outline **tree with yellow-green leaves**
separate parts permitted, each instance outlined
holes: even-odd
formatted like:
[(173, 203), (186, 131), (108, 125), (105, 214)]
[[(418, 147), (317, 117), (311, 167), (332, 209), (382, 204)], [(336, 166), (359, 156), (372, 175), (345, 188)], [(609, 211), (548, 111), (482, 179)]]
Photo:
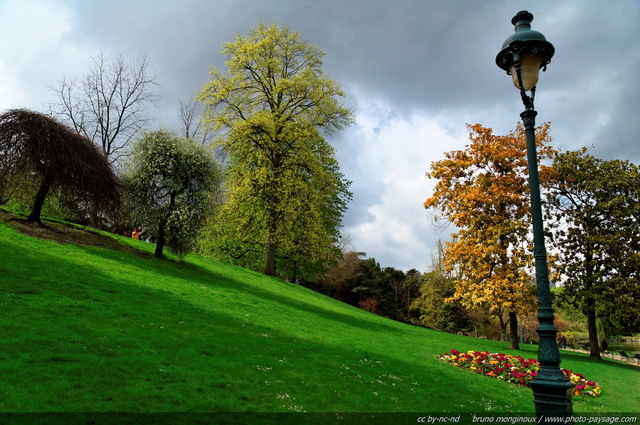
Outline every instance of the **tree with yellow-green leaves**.
[[(477, 124), (469, 126), (471, 143), (463, 150), (447, 152), (444, 160), (432, 163), (428, 177), (438, 180), (433, 194), (424, 204), (426, 208), (438, 209), (444, 217), (458, 228), (451, 242), (446, 243), (445, 266), (450, 270), (455, 270), (460, 277), (455, 280), (456, 290), (452, 299), (458, 300), (467, 308), (483, 306), (497, 316), (504, 330), (508, 322), (510, 330), (511, 348), (518, 349), (518, 335), (517, 318), (535, 309), (535, 288), (531, 274), (533, 259), (530, 253), (530, 205), (528, 191), (525, 131), (521, 125), (506, 136), (494, 135), (492, 129)], [(548, 123), (537, 128), (537, 140), (540, 159), (549, 158), (554, 151), (546, 145), (549, 141)], [(540, 178), (544, 180), (548, 169), (541, 167)]]
[(205, 122), (218, 136), (215, 143), (227, 153), (228, 163), (225, 190), (226, 202), (220, 207), (211, 229), (209, 242), (216, 255), (246, 266), (256, 267), (256, 263), (262, 262), (265, 275), (276, 275), (277, 267), (284, 277), (295, 279), (312, 272), (333, 256), (341, 220), (349, 198), (348, 183), (340, 172), (333, 148), (323, 138), (353, 122), (353, 112), (341, 104), (343, 93), (340, 86), (324, 74), (321, 67), (324, 53), (317, 47), (301, 40), (299, 33), (285, 28), (261, 23), (246, 36), (238, 36), (235, 41), (224, 44), (227, 72), (211, 69), (211, 78), (198, 95), (205, 108)]

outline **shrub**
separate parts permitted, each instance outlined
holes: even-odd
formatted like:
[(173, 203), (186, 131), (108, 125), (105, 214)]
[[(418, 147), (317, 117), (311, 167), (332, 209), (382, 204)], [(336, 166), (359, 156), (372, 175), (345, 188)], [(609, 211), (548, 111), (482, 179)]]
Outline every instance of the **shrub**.
[(589, 337), (588, 333), (583, 332), (571, 331), (566, 331), (562, 333), (567, 340), (567, 345), (571, 347), (580, 347), (589, 345)]
[(365, 299), (359, 303), (359, 307), (364, 310), (375, 314), (380, 314), (379, 309), (379, 303), (375, 297), (370, 297)]

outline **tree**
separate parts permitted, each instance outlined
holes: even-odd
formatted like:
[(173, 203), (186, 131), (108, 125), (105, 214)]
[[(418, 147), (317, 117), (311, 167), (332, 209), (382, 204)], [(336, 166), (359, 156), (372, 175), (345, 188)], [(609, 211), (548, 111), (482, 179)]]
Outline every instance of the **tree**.
[(393, 300), (394, 312), (394, 316), (395, 320), (407, 323), (414, 323), (418, 317), (414, 309), (412, 309), (412, 304), (418, 296), (420, 287), (423, 277), (422, 273), (415, 269), (411, 269), (405, 273), (403, 273), (404, 277), (401, 281), (395, 280), (388, 280), (387, 282), (390, 294)]
[(405, 273), (401, 270), (396, 269), (392, 267), (384, 267), (380, 291), (379, 299), (381, 306), (381, 311), (385, 316), (401, 322), (412, 323), (415, 316), (411, 308), (412, 301), (417, 297), (422, 275), (418, 270), (412, 269)]
[(213, 197), (219, 186), (221, 173), (219, 166), (208, 150), (199, 144), (187, 139), (180, 138), (166, 131), (154, 131), (146, 134), (133, 145), (132, 155), (127, 164), (127, 171), (124, 177), (126, 188), (134, 206), (135, 215), (140, 223), (146, 225), (151, 236), (157, 240), (156, 245), (155, 256), (161, 259), (165, 243), (176, 255), (183, 256), (191, 250), (197, 237), (198, 230), (211, 206)]
[(382, 297), (385, 276), (383, 270), (378, 262), (373, 258), (368, 258), (360, 261), (355, 285), (352, 290), (353, 293), (358, 295), (358, 302), (361, 302), (366, 299), (373, 298), (379, 301)]
[(413, 301), (411, 308), (419, 312), (419, 316), (414, 322), (420, 325), (448, 332), (466, 331), (470, 324), (465, 310), (460, 301), (453, 299), (456, 289), (456, 283), (462, 276), (457, 275), (456, 270), (446, 269), (445, 264), (445, 247), (439, 240), (437, 255), (433, 256), (430, 270), (422, 276), (417, 296)]
[(122, 53), (113, 59), (101, 51), (97, 56), (92, 57), (88, 72), (78, 79), (63, 79), (57, 88), (52, 88), (57, 98), (56, 102), (50, 105), (51, 112), (100, 146), (111, 163), (117, 162), (125, 153), (128, 145), (152, 118), (145, 109), (150, 105), (155, 105), (158, 99), (154, 90), (156, 86), (155, 76), (150, 74), (150, 64), (145, 56), (131, 62), (126, 62)]
[[(535, 289), (529, 272), (532, 262), (529, 246), (530, 211), (526, 173), (527, 168), (525, 130), (521, 125), (507, 136), (495, 136), (491, 129), (477, 125), (469, 126), (471, 144), (464, 150), (445, 153), (446, 159), (432, 163), (428, 177), (438, 179), (433, 195), (425, 203), (425, 208), (438, 208), (447, 219), (460, 229), (454, 234), (454, 241), (447, 243), (445, 263), (450, 270), (459, 266), (462, 277), (456, 280), (456, 291), (454, 298), (460, 300), (466, 308), (485, 305), (500, 319), (503, 330), (509, 323), (511, 345), (514, 350), (518, 348), (517, 314), (523, 315), (534, 309)], [(549, 157), (552, 150), (544, 144), (549, 141), (548, 124), (538, 127), (539, 154), (541, 158)], [(503, 312), (508, 313), (508, 322), (503, 321)], [(540, 174), (544, 179), (545, 171), (544, 167)]]
[(332, 251), (338, 236), (338, 228), (350, 194), (347, 189), (348, 183), (339, 172), (333, 149), (324, 139), (322, 134), (329, 135), (354, 121), (352, 111), (342, 106), (338, 99), (344, 95), (340, 86), (321, 71), (323, 53), (319, 48), (302, 41), (299, 34), (286, 28), (261, 23), (246, 36), (239, 36), (235, 41), (224, 44), (223, 54), (227, 56), (227, 74), (212, 68), (210, 80), (197, 97), (205, 106), (205, 122), (220, 135), (216, 142), (229, 156), (227, 191), (228, 201), (225, 205), (221, 222), (233, 226), (222, 231), (235, 253), (254, 251), (256, 246), (261, 246), (265, 275), (276, 275), (277, 256), (297, 263), (303, 255), (314, 254), (312, 262), (318, 264)]
[(554, 160), (552, 177), (547, 184), (552, 213), (551, 217), (553, 241), (560, 257), (560, 269), (565, 278), (563, 298), (571, 300), (581, 309), (587, 319), (591, 357), (600, 358), (597, 322), (598, 317), (614, 323), (637, 323), (640, 312), (640, 240), (640, 168), (628, 161), (616, 160), (605, 161), (588, 154), (584, 148), (578, 151), (569, 151), (558, 154)]
[(334, 258), (326, 264), (324, 271), (312, 287), (316, 290), (348, 304), (356, 305), (358, 303), (351, 299), (354, 295), (351, 291), (355, 283), (358, 276), (358, 271), (360, 267), (361, 257), (366, 254), (363, 252), (358, 252), (352, 244), (351, 236), (348, 234), (342, 234), (338, 244), (339, 251)]
[[(185, 103), (180, 100), (180, 119), (182, 126), (184, 138), (193, 139), (200, 135), (202, 126), (202, 120), (198, 118), (196, 102), (190, 101)], [(202, 144), (206, 144), (206, 135), (202, 139)]]
[(351, 290), (357, 277), (357, 272), (360, 266), (361, 256), (365, 255), (363, 252), (349, 251), (339, 253), (339, 257), (334, 265), (327, 267), (325, 273), (319, 278), (317, 283), (321, 289), (321, 292), (343, 302), (348, 303), (352, 293)]
[(65, 195), (81, 202), (90, 204), (103, 211), (113, 210), (119, 204), (120, 194), (120, 181), (112, 168), (100, 151), (90, 140), (63, 124), (46, 115), (24, 109), (8, 110), (0, 116), (0, 175), (3, 181), (2, 188), (10, 191), (11, 184), (21, 180), (33, 181), (38, 188), (28, 220), (42, 225), (41, 214), (45, 200), (52, 190), (59, 190)]

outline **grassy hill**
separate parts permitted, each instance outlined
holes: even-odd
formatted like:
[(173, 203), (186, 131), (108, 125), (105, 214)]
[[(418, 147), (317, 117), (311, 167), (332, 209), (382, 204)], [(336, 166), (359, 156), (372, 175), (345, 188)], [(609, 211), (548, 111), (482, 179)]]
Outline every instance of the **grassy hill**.
[[(471, 338), (400, 324), (343, 304), (302, 287), (209, 259), (189, 255), (184, 262), (153, 258), (153, 245), (53, 222), (47, 230), (30, 227), (6, 213), (1, 213), (0, 231), (0, 412), (187, 412), (533, 412), (531, 390), (449, 366), (437, 358), (451, 349), (510, 352), (506, 343)], [(573, 398), (575, 412), (638, 412), (640, 404), (640, 368), (611, 360), (593, 361), (581, 354), (563, 353), (563, 365), (601, 384), (602, 396), (596, 399)], [(527, 346), (519, 355), (536, 357), (535, 347)]]

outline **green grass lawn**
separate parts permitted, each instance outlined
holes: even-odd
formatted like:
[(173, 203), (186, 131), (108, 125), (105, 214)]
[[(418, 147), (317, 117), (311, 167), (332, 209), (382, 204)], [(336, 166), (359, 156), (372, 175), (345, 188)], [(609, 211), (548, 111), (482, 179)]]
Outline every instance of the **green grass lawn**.
[[(531, 390), (450, 366), (439, 360), (437, 356), (450, 350), (487, 350), (536, 357), (535, 346), (526, 346), (516, 354), (505, 343), (471, 338), (401, 324), (346, 305), (299, 286), (199, 256), (189, 256), (183, 261), (154, 259), (152, 244), (104, 235), (102, 244), (78, 245), (24, 235), (14, 228), (15, 221), (0, 222), (0, 411), (5, 412), (492, 412), (533, 412)], [(595, 361), (580, 353), (563, 353), (563, 365), (602, 385), (602, 397), (595, 399), (574, 398), (574, 412), (638, 412), (640, 404), (640, 368), (611, 360)], [(86, 233), (69, 229), (57, 233)]]

